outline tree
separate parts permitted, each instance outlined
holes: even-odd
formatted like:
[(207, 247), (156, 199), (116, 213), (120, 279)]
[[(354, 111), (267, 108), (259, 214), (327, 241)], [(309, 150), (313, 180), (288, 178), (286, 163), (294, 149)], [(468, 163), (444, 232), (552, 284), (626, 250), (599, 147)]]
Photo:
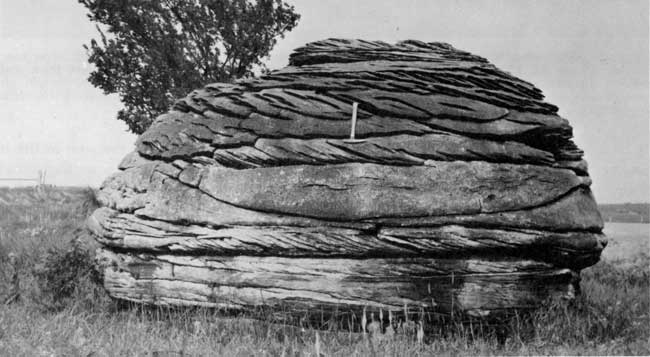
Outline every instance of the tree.
[(88, 10), (89, 19), (104, 26), (96, 26), (100, 36), (100, 41), (92, 39), (89, 46), (84, 45), (88, 53), (88, 61), (96, 67), (87, 80), (107, 94), (117, 93), (125, 107), (117, 113), (117, 118), (127, 123), (131, 131), (137, 134), (144, 132), (150, 125), (155, 117), (168, 110), (173, 101), (208, 83), (215, 82), (228, 82), (237, 78), (251, 76), (254, 66), (265, 68), (260, 59), (268, 56), (278, 38), (295, 27), (300, 17), (291, 6), (279, 0), (79, 0)]

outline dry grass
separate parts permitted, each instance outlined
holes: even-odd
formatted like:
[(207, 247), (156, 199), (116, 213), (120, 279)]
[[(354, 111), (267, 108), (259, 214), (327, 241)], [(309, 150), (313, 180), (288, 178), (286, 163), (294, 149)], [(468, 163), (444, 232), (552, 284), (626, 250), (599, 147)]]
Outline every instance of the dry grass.
[(532, 314), (517, 316), (502, 328), (508, 332), (506, 341), (499, 341), (493, 327), (463, 325), (456, 323), (438, 329), (426, 337), (424, 343), (418, 343), (413, 335), (402, 335), (378, 340), (347, 331), (328, 330), (322, 331), (249, 319), (250, 315), (234, 315), (207, 309), (187, 309), (177, 310), (117, 305), (94, 282), (83, 254), (92, 254), (92, 243), (78, 240), (84, 237), (79, 228), (94, 205), (92, 192), (88, 191), (80, 201), (53, 205), (43, 202), (14, 207), (0, 205), (0, 298), (10, 287), (9, 252), (17, 255), (16, 267), (21, 281), (19, 302), (0, 307), (0, 355), (15, 356), (53, 355), (62, 356), (145, 355), (160, 356), (203, 355), (315, 356), (318, 352), (325, 356), (382, 355), (414, 356), (425, 355), (650, 355), (650, 270), (647, 253), (627, 262), (603, 262), (583, 272), (583, 293), (574, 303), (554, 302)]

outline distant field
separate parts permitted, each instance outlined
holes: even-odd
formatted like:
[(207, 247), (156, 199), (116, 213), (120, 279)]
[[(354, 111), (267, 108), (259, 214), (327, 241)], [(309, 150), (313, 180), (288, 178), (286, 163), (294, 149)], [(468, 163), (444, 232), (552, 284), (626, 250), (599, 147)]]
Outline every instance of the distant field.
[(625, 203), (623, 204), (599, 204), (599, 209), (605, 222), (636, 223), (650, 223), (650, 203)]
[(650, 254), (650, 224), (644, 223), (620, 223), (606, 222), (604, 232), (608, 238), (608, 244), (603, 253), (603, 259), (607, 259), (611, 260), (618, 259), (625, 259), (632, 257), (640, 252), (645, 252)]
[[(83, 221), (96, 206), (92, 190), (79, 188), (53, 189), (0, 189), (0, 330), (0, 356), (114, 356), (129, 355), (178, 356), (213, 355), (238, 356), (318, 356), (385, 356), (483, 355), (650, 355), (650, 269), (647, 251), (647, 224), (607, 224), (605, 230), (610, 242), (600, 263), (582, 272), (582, 292), (573, 303), (554, 302), (530, 315), (524, 315), (498, 326), (455, 324), (435, 327), (419, 344), (414, 335), (402, 334), (376, 340), (363, 334), (337, 330), (318, 330), (274, 323), (270, 320), (251, 320), (249, 315), (234, 315), (206, 309), (145, 309), (141, 307), (121, 305), (110, 299), (101, 287), (93, 283), (88, 262), (94, 246), (82, 233)], [(19, 299), (7, 305), (2, 304), (13, 285), (14, 267), (20, 280)], [(498, 331), (505, 331), (505, 339), (501, 338)], [(76, 244), (71, 243), (74, 237), (80, 237)], [(9, 253), (16, 257), (13, 264)]]
[(80, 187), (63, 187), (45, 185), (36, 187), (20, 187), (14, 188), (4, 187), (0, 187), (0, 205), (9, 206), (20, 206), (31, 205), (40, 203), (61, 204), (74, 204), (80, 202), (83, 198), (85, 192), (90, 188)]

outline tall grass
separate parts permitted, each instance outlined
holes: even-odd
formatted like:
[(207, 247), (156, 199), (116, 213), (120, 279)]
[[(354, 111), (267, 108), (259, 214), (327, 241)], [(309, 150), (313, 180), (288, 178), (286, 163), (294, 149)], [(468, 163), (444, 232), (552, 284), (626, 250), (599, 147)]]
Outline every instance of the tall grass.
[(54, 205), (39, 201), (31, 205), (0, 207), (0, 299), (10, 286), (9, 254), (14, 252), (21, 285), (21, 300), (0, 308), (0, 356), (58, 355), (62, 356), (115, 355), (206, 355), (315, 356), (317, 352), (325, 356), (384, 355), (414, 356), (435, 355), (575, 355), (650, 354), (650, 267), (647, 253), (642, 253), (635, 259), (617, 262), (602, 262), (583, 272), (582, 293), (574, 302), (549, 301), (546, 307), (531, 313), (517, 315), (503, 325), (488, 326), (478, 322), (471, 325), (455, 322), (433, 329), (420, 344), (413, 333), (376, 338), (339, 329), (318, 330), (275, 323), (271, 320), (252, 320), (250, 314), (235, 315), (209, 309), (169, 309), (120, 304), (111, 300), (97, 284), (97, 277), (91, 269), (93, 244), (80, 228), (88, 214), (97, 206), (91, 189), (74, 202)]

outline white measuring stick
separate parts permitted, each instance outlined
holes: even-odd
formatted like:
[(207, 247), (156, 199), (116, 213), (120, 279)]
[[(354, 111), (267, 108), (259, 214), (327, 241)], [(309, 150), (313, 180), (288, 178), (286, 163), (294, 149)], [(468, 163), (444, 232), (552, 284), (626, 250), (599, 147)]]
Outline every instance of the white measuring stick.
[(351, 130), (350, 136), (350, 140), (355, 140), (355, 134), (357, 118), (357, 114), (358, 104), (357, 102), (353, 102), (352, 109), (353, 109), (352, 113)]

